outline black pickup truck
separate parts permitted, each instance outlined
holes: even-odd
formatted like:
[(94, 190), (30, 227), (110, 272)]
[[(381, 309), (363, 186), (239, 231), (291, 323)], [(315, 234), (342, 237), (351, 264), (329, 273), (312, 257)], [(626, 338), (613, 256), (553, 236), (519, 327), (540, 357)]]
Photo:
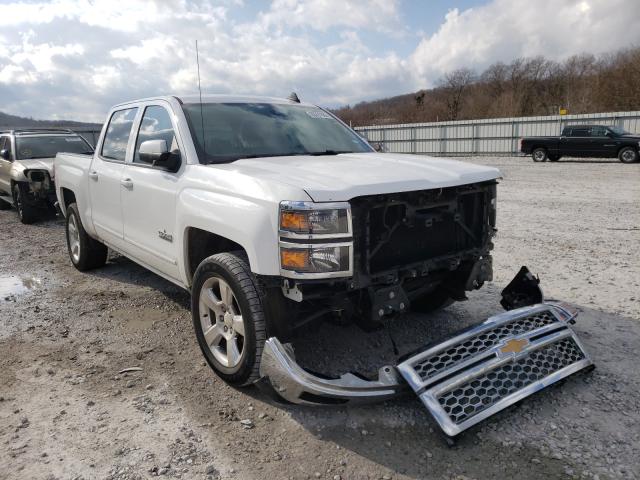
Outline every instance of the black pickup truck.
[(560, 137), (528, 137), (520, 139), (519, 148), (522, 153), (531, 154), (534, 162), (557, 161), (563, 156), (578, 157), (588, 157), (617, 158), (624, 163), (633, 163), (639, 160), (640, 135), (634, 135), (619, 127), (592, 125), (572, 125), (564, 128)]

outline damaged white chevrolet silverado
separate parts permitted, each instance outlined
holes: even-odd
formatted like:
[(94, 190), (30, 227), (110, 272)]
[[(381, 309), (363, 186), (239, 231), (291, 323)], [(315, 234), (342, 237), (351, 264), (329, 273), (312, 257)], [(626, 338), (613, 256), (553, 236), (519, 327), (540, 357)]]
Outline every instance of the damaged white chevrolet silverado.
[(309, 321), (332, 317), (359, 324), (364, 330), (376, 328), (395, 314), (410, 311), (426, 312), (465, 298), (465, 291), (479, 288), (492, 277), (491, 251), (496, 219), (496, 187), (500, 172), (494, 168), (422, 156), (376, 153), (365, 141), (333, 115), (316, 106), (293, 100), (251, 97), (205, 96), (152, 98), (118, 105), (110, 111), (94, 155), (59, 154), (55, 160), (56, 191), (65, 219), (70, 260), (80, 271), (98, 267), (106, 262), (109, 247), (190, 291), (195, 336), (210, 367), (230, 385), (268, 384), (287, 401), (310, 404), (338, 404), (389, 398), (412, 386), (448, 435), (453, 435), (536, 390), (591, 364), (569, 325), (576, 315), (562, 305), (545, 303), (534, 279), (524, 268), (507, 289), (502, 302), (509, 310), (446, 342), (415, 353), (396, 366), (383, 366), (376, 380), (349, 373), (337, 379), (315, 375), (298, 366), (288, 342)]

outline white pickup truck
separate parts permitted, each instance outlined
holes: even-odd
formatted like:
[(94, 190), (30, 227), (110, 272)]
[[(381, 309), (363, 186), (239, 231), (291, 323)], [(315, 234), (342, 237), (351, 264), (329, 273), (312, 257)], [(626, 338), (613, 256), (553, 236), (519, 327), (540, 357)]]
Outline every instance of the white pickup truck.
[[(171, 96), (134, 101), (115, 106), (109, 113), (94, 155), (59, 154), (55, 161), (56, 194), (65, 218), (70, 261), (81, 271), (105, 265), (108, 247), (191, 292), (191, 307), (196, 336), (207, 362), (220, 377), (236, 386), (267, 379), (285, 399), (300, 403), (334, 403), (387, 398), (404, 389), (407, 368), (383, 367), (377, 379), (367, 380), (349, 373), (335, 380), (313, 375), (297, 365), (286, 343), (300, 327), (313, 320), (331, 317), (361, 325), (365, 329), (375, 328), (395, 314), (411, 311), (428, 311), (465, 297), (465, 291), (478, 288), (492, 276), (491, 252), (496, 218), (496, 185), (500, 172), (494, 168), (440, 158), (375, 152), (362, 138), (325, 109), (298, 101), (270, 98), (222, 96), (180, 97)], [(559, 323), (574, 317), (559, 307), (545, 305)], [(530, 311), (503, 314), (499, 322), (513, 322)]]

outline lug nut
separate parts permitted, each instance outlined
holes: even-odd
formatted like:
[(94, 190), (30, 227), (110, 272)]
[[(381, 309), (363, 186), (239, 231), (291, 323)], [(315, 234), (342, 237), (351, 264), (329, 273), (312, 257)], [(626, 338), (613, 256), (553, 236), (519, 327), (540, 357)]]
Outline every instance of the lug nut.
[(399, 307), (402, 311), (403, 309), (404, 311), (405, 305), (404, 303), (400, 303)]
[(395, 297), (395, 294), (392, 290), (389, 294), (389, 298), (392, 299)]
[(384, 315), (384, 311), (383, 309), (379, 309), (378, 313), (379, 317), (385, 316)]

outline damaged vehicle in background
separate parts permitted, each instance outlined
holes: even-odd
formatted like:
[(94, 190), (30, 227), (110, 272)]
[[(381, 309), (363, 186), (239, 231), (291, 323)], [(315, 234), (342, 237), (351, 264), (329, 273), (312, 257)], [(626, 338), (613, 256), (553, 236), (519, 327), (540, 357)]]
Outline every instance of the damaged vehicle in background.
[(14, 205), (23, 224), (29, 224), (34, 222), (40, 214), (53, 210), (56, 199), (54, 185), (53, 164), (56, 154), (60, 152), (92, 153), (93, 149), (83, 137), (70, 130), (58, 129), (17, 129), (0, 131), (0, 209), (6, 209)]
[(447, 435), (454, 435), (512, 403), (591, 363), (569, 325), (576, 315), (561, 305), (544, 303), (536, 281), (524, 268), (504, 292), (503, 304), (508, 310), (445, 342), (408, 355), (399, 365), (383, 366), (374, 380), (350, 372), (337, 379), (311, 373), (296, 363), (290, 340), (311, 322), (326, 319), (358, 324), (364, 331), (379, 328), (399, 313), (429, 312), (455, 301), (492, 279), (492, 242), (496, 229), (496, 186), (501, 173), (494, 168), (440, 158), (378, 152), (328, 111), (296, 99), (220, 96), (190, 97), (157, 97), (122, 104), (112, 108), (94, 155), (59, 154), (55, 161), (57, 197), (65, 215), (68, 250), (72, 264), (81, 271), (105, 265), (109, 247), (191, 292), (191, 309), (196, 338), (210, 367), (232, 386), (265, 385), (290, 402), (323, 405), (389, 399), (412, 386)]

